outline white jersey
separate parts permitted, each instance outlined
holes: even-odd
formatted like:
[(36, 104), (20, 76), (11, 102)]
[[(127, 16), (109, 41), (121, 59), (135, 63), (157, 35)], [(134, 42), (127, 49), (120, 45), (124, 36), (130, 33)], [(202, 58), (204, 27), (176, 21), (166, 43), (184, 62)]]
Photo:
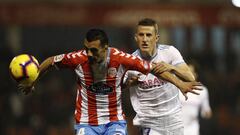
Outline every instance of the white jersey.
[[(195, 95), (191, 93), (188, 94), (188, 100), (186, 101), (184, 96), (180, 94), (180, 98), (183, 106), (182, 110), (182, 114), (184, 123), (184, 134), (189, 135), (199, 135), (199, 123), (198, 118), (199, 110), (202, 117), (204, 114), (205, 113), (211, 111), (211, 109), (209, 103), (208, 92), (207, 88), (203, 86), (203, 90), (201, 92), (200, 90), (200, 95)], [(200, 110), (201, 109), (201, 112)]]
[[(134, 109), (137, 114), (136, 115), (133, 121), (133, 125), (139, 125), (159, 130), (173, 129), (183, 127), (183, 123), (181, 119), (181, 103), (179, 99), (179, 90), (176, 86), (171, 83), (164, 80), (158, 78), (152, 74), (144, 75), (136, 71), (128, 71), (125, 75), (129, 77), (133, 75), (141, 74), (139, 80), (143, 82), (137, 86), (131, 87), (130, 90), (131, 102)], [(163, 61), (167, 63), (173, 65), (177, 65), (185, 62), (184, 61), (180, 53), (175, 47), (166, 45), (158, 45), (157, 51), (150, 61), (151, 62), (159, 62)], [(141, 58), (140, 50), (137, 50), (132, 54)]]

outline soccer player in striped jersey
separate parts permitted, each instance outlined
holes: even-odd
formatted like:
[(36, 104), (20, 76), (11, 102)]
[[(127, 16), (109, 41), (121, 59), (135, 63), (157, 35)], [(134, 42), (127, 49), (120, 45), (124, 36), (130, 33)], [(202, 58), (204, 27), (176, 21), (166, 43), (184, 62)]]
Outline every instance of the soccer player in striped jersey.
[[(130, 96), (132, 105), (136, 113), (136, 115), (133, 120), (133, 124), (139, 126), (141, 130), (142, 135), (184, 135), (184, 129), (183, 122), (181, 116), (181, 103), (179, 99), (179, 87), (177, 87), (171, 83), (152, 74), (145, 75), (137, 71), (128, 71), (125, 76), (124, 82), (127, 83), (124, 85), (130, 86)], [(138, 22), (136, 30), (135, 39), (139, 48), (132, 54), (135, 56), (147, 61), (151, 63), (159, 63), (160, 67), (158, 72), (168, 71), (175, 75), (179, 78), (184, 81), (195, 81), (195, 79), (189, 68), (183, 59), (179, 51), (175, 47), (167, 45), (158, 44), (157, 42), (159, 38), (158, 32), (158, 28), (157, 24), (155, 20), (146, 18)], [(186, 98), (186, 92), (181, 91)], [(199, 94), (195, 91), (190, 91), (195, 94)]]
[[(157, 64), (149, 64), (147, 61), (141, 60), (137, 57), (123, 52), (115, 48), (109, 47), (108, 38), (105, 32), (99, 29), (92, 29), (87, 32), (84, 42), (84, 49), (74, 52), (59, 55), (47, 58), (40, 66), (40, 76), (50, 68), (56, 66), (59, 68), (69, 68), (74, 70), (77, 76), (77, 93), (75, 113), (75, 117), (76, 125), (75, 124), (76, 135), (126, 135), (126, 123), (124, 114), (122, 110), (121, 91), (121, 82), (124, 72), (129, 69), (132, 70), (136, 70), (144, 74), (151, 72), (157, 76), (166, 78), (167, 80), (171, 81), (184, 90), (190, 91), (200, 83), (194, 82), (195, 83), (182, 82), (167, 72), (163, 73), (159, 73)], [(33, 89), (34, 83), (30, 86), (19, 85), (19, 89), (20, 89), (27, 94)]]

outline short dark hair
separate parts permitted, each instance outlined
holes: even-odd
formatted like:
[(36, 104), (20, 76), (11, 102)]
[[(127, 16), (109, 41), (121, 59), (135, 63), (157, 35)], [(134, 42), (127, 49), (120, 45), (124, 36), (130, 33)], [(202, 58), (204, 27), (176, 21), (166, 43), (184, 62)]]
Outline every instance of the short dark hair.
[(107, 35), (104, 31), (100, 29), (94, 28), (95, 29), (91, 29), (87, 32), (86, 36), (86, 40), (89, 42), (93, 41), (100, 40), (100, 43), (103, 48), (105, 45), (108, 45), (108, 39)]
[(156, 34), (158, 34), (158, 26), (156, 21), (152, 19), (149, 18), (145, 18), (143, 19), (138, 22), (138, 26), (153, 26), (155, 29)]

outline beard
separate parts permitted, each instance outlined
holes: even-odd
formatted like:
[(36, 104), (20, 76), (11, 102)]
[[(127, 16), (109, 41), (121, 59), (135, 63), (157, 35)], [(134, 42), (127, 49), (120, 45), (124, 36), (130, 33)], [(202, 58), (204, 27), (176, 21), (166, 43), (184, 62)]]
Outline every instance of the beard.
[(98, 59), (95, 57), (89, 56), (88, 59), (88, 61), (92, 64), (96, 63), (101, 64), (103, 61), (103, 59)]
[(88, 61), (91, 63), (96, 63), (97, 61), (97, 59), (91, 56), (89, 58), (88, 56)]

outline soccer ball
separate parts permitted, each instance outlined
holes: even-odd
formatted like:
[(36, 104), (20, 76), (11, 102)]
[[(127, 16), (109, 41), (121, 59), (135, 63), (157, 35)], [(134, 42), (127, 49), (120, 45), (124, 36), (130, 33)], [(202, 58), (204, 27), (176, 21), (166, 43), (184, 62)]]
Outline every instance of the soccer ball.
[(28, 85), (35, 81), (37, 78), (39, 74), (39, 64), (36, 58), (35, 57), (28, 54), (20, 54), (22, 55), (15, 56), (12, 60), (9, 66), (10, 73), (14, 80), (15, 80), (19, 83), (26, 85)]

